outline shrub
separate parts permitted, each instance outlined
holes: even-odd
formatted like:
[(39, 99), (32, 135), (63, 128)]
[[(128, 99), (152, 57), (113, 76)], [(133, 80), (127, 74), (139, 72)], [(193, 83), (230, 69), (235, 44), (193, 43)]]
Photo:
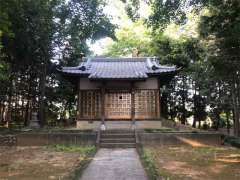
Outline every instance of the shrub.
[(235, 147), (240, 148), (240, 138), (238, 137), (230, 136), (226, 136), (224, 140), (224, 144), (229, 144)]

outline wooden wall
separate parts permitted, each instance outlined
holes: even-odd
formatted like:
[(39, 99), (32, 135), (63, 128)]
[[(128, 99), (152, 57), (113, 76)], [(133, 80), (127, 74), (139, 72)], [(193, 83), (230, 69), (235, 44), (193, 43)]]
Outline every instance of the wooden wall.
[[(159, 94), (159, 90), (153, 89), (146, 89), (144, 90), (133, 90), (132, 94), (130, 91), (122, 90), (112, 90), (110, 91), (106, 90), (104, 97), (104, 115), (105, 119), (131, 120), (132, 118), (137, 119), (160, 119)], [(101, 103), (102, 99), (100, 90), (80, 90), (79, 93), (80, 94), (79, 99), (79, 108), (78, 106), (79, 114), (78, 119), (86, 120), (90, 120), (101, 119), (102, 116), (101, 111)], [(132, 117), (132, 105), (134, 109), (134, 117)], [(134, 100), (132, 97), (134, 93)]]
[[(79, 92), (78, 109), (78, 113), (77, 120), (98, 120), (102, 119), (109, 120), (130, 120), (137, 119), (135, 120), (154, 119), (160, 119), (160, 93), (158, 79), (153, 77), (143, 81), (138, 81), (134, 82), (128, 81), (109, 81), (101, 82), (91, 81), (86, 78), (81, 78), (79, 82)], [(104, 88), (104, 95), (101, 93)]]

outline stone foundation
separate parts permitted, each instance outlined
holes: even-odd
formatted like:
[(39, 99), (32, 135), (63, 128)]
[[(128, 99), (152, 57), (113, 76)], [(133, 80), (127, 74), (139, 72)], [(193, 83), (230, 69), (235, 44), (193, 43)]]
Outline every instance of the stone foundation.
[(101, 122), (102, 121), (77, 121), (76, 126), (77, 129), (86, 130), (98, 130), (100, 128)]
[[(158, 129), (162, 128), (162, 122), (160, 121), (154, 121), (142, 120), (140, 121), (135, 121), (135, 126), (133, 126), (133, 122), (131, 121), (105, 121), (106, 130), (107, 129), (130, 129), (134, 128), (139, 129)], [(97, 130), (100, 128), (101, 122), (102, 121), (77, 121), (77, 129), (84, 129), (82, 130), (88, 129)]]
[(73, 133), (69, 132), (63, 133), (37, 133), (31, 132), (33, 133), (25, 133), (14, 135), (6, 135), (0, 136), (0, 146), (42, 146), (58, 144), (69, 145), (95, 145), (97, 136), (97, 132), (85, 132)]
[(162, 127), (162, 122), (160, 121), (151, 121), (145, 120), (143, 121), (136, 121), (136, 128), (139, 129), (161, 129)]
[(17, 144), (17, 140), (16, 136), (12, 135), (0, 135), (0, 146), (13, 146)]

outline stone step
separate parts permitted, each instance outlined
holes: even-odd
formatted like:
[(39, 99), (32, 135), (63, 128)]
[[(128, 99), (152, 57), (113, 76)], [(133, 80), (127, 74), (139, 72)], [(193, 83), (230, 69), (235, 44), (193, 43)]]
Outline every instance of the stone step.
[(124, 130), (118, 129), (116, 130), (109, 130), (101, 131), (101, 134), (120, 134), (125, 133), (123, 134), (129, 133), (130, 134), (134, 134), (134, 131), (132, 130)]
[(102, 143), (135, 143), (135, 138), (103, 138), (99, 141)]
[(112, 139), (125, 138), (135, 138), (135, 134), (123, 133), (125, 134), (121, 133), (123, 134), (101, 134), (101, 139), (104, 138)]
[(135, 148), (136, 146), (136, 144), (134, 143), (101, 143), (100, 146), (102, 148)]

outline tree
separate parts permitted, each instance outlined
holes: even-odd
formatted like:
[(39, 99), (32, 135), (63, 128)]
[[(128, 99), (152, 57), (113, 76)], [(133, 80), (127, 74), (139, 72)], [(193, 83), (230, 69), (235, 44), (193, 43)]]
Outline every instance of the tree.
[(240, 119), (240, 95), (239, 91), (240, 87), (240, 77), (239, 73), (240, 69), (240, 46), (239, 42), (240, 38), (240, 15), (239, 10), (240, 6), (240, 2), (236, 0), (229, 0), (225, 1), (210, 1), (208, 4), (209, 13), (205, 16), (203, 16), (201, 22), (200, 26), (200, 30), (202, 37), (214, 43), (209, 44), (209, 59), (214, 67), (214, 69), (221, 78), (223, 82), (227, 83), (231, 88), (231, 92), (232, 100), (231, 104), (233, 112), (234, 122), (234, 131), (235, 135), (240, 136), (240, 125), (239, 127)]
[[(90, 53), (87, 46), (86, 41), (90, 39), (92, 41), (98, 40), (100, 38), (107, 36), (114, 38), (114, 33), (115, 25), (111, 24), (108, 16), (103, 13), (104, 2), (100, 0), (70, 0), (70, 1), (62, 3), (58, 9), (57, 7), (56, 20), (57, 31), (56, 38), (56, 44), (58, 51), (56, 52), (59, 62), (59, 66), (78, 66), (81, 60), (81, 56), (84, 54), (86, 55)], [(51, 107), (52, 111), (50, 114), (54, 114), (55, 116), (60, 114), (60, 119), (64, 119), (65, 114), (69, 114), (70, 118), (76, 115), (75, 111), (76, 109), (76, 96), (78, 87), (74, 87), (67, 79), (59, 75), (51, 74), (52, 78), (50, 78), (52, 82), (48, 87), (49, 94), (47, 96), (48, 103)], [(57, 83), (57, 87), (51, 86)], [(61, 104), (60, 107), (55, 104)]]
[[(110, 22), (108, 18), (103, 12), (102, 8), (104, 4), (98, 0), (85, 1), (75, 0), (66, 1), (62, 0), (30, 0), (26, 1), (12, 0), (2, 2), (0, 8), (2, 10), (0, 14), (0, 23), (7, 25), (1, 27), (1, 43), (2, 47), (1, 52), (0, 70), (4, 69), (8, 75), (7, 84), (0, 85), (6, 89), (2, 94), (6, 97), (3, 103), (7, 105), (8, 121), (27, 124), (29, 120), (32, 111), (37, 111), (43, 127), (46, 122), (46, 113), (50, 108), (54, 112), (56, 109), (48, 107), (59, 102), (61, 98), (56, 101), (50, 98), (51, 92), (59, 92), (56, 88), (61, 87), (60, 83), (64, 84), (57, 76), (53, 74), (53, 65), (52, 61), (60, 61), (60, 65), (76, 65), (79, 61), (78, 54), (81, 52), (87, 52), (86, 39), (96, 39), (108, 35), (112, 36), (114, 26)], [(69, 95), (59, 94), (60, 95), (63, 99)], [(72, 95), (71, 101), (76, 96)]]
[[(239, 68), (239, 32), (240, 27), (239, 22), (239, 8), (240, 4), (238, 0), (211, 0), (207, 1), (203, 0), (193, 0), (189, 1), (181, 0), (155, 0), (148, 2), (152, 8), (152, 14), (147, 21), (149, 26), (153, 28), (154, 32), (163, 32), (170, 23), (183, 24), (187, 23), (187, 18), (186, 14), (190, 11), (197, 13), (201, 17), (199, 31), (202, 39), (208, 48), (206, 57), (207, 61), (204, 61), (205, 67), (207, 71), (212, 78), (208, 81), (213, 83), (211, 85), (213, 91), (209, 91), (205, 88), (200, 91), (207, 91), (207, 94), (215, 94), (219, 95), (206, 100), (208, 105), (210, 103), (218, 123), (219, 119), (219, 114), (223, 111), (229, 114), (229, 108), (226, 108), (229, 103), (229, 94), (231, 94), (231, 103), (230, 103), (234, 119), (234, 123), (235, 135), (239, 136), (239, 123), (240, 119), (239, 110)], [(204, 82), (205, 85), (209, 85), (206, 79)], [(224, 98), (224, 101), (220, 100)], [(219, 85), (221, 83), (224, 85)], [(132, 5), (134, 7), (133, 2)]]
[[(169, 100), (163, 104), (170, 106), (169, 107), (169, 115), (172, 119), (176, 117), (180, 120), (182, 124), (187, 124), (187, 118), (193, 115), (194, 119), (198, 119), (199, 122), (205, 120), (206, 116), (206, 112), (205, 110), (206, 104), (204, 100), (204, 95), (201, 91), (202, 87), (202, 79), (204, 79), (200, 75), (206, 68), (204, 64), (205, 51), (202, 45), (198, 39), (184, 37), (177, 40), (170, 39), (170, 38), (160, 34), (155, 36), (152, 45), (152, 52), (155, 56), (159, 57), (161, 64), (174, 64), (178, 67), (182, 68), (181, 70), (169, 86), (167, 93), (162, 94)], [(195, 100), (201, 100), (202, 102), (198, 102)], [(193, 125), (195, 127), (195, 120)]]
[(109, 56), (117, 57), (118, 56), (130, 56), (134, 54), (135, 53), (134, 57), (135, 56), (149, 56), (149, 52), (151, 39), (151, 34), (150, 30), (145, 27), (143, 20), (139, 19), (138, 21), (129, 23), (125, 25), (119, 29), (116, 29), (115, 33), (116, 39), (113, 43), (108, 46), (106, 51), (104, 55)]

